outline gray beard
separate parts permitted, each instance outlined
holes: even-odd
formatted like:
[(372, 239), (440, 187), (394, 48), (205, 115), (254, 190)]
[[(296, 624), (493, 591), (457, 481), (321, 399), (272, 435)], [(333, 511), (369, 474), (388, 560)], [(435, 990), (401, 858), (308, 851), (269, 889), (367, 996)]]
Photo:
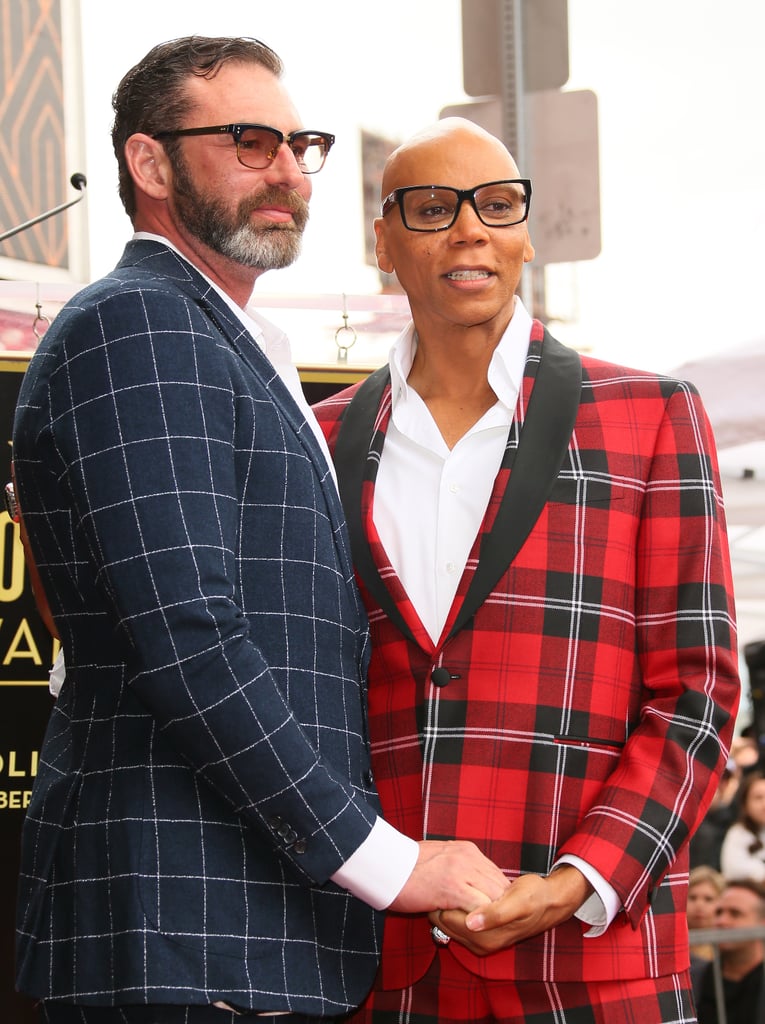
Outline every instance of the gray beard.
[(210, 245), (219, 253), (244, 266), (265, 271), (287, 267), (296, 260), (301, 250), (302, 236), (301, 229), (293, 227), (285, 228), (255, 228), (248, 224), (242, 224), (230, 234), (220, 232), (216, 244)]
[[(308, 203), (296, 193), (265, 187), (254, 196), (242, 199), (234, 211), (223, 201), (197, 189), (184, 160), (176, 158), (173, 162), (176, 207), (186, 229), (209, 248), (240, 265), (263, 271), (283, 268), (293, 263), (301, 251), (302, 233), (308, 218)], [(250, 220), (251, 213), (265, 200), (289, 205), (293, 215), (293, 223), (254, 228)]]

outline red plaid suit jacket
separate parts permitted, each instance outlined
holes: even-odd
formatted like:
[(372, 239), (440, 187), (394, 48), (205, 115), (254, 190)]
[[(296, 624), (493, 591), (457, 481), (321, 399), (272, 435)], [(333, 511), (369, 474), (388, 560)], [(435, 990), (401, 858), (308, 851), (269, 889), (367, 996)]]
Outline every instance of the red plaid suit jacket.
[[(317, 405), (316, 412), (335, 454), (360, 587), (369, 613), (373, 645), (369, 693), (373, 765), (386, 819), (414, 838), (471, 839), (512, 878), (527, 872), (546, 873), (563, 853), (583, 857), (616, 889), (623, 908), (603, 936), (587, 939), (577, 919), (482, 960), (453, 942), (449, 948), (470, 970), (487, 977), (567, 981), (656, 976), (687, 968), (687, 841), (713, 796), (732, 732), (739, 694), (731, 576), (715, 449), (706, 415), (692, 385), (582, 357), (561, 346), (535, 321), (522, 387), (502, 466), (441, 639), (433, 645), (387, 559), (372, 521), (375, 476), (390, 414), (390, 386), (378, 390), (337, 442), (340, 426), (359, 384)], [(423, 975), (435, 953), (426, 919), (388, 914), (379, 984), (402, 988)]]

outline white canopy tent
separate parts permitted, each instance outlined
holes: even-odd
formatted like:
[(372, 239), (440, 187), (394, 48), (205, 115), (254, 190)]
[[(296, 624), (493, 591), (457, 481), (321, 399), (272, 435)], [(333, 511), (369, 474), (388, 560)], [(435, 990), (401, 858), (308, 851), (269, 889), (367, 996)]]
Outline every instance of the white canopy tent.
[(765, 338), (704, 359), (684, 363), (673, 373), (692, 382), (699, 390), (712, 423), (718, 448), (733, 560), (741, 644), (765, 639)]
[[(684, 363), (672, 374), (690, 381), (698, 388), (713, 425), (718, 448), (733, 568), (740, 647), (765, 640), (765, 339), (733, 348), (712, 357)], [(745, 701), (742, 719), (746, 725), (748, 705)], [(746, 677), (746, 666), (742, 664), (742, 674)]]

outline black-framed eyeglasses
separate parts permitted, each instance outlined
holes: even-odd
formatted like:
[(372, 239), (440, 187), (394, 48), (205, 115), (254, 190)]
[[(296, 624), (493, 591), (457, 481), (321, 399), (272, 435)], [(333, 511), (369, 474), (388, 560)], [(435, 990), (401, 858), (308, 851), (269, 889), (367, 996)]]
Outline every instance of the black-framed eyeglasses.
[(11, 521), (18, 524), (20, 520), (19, 506), (15, 494), (15, 488), (13, 482), (8, 482), (4, 488), (4, 493), (5, 507)]
[(329, 133), (306, 130), (297, 130), (286, 135), (276, 128), (259, 124), (238, 123), (232, 124), (162, 131), (153, 135), (155, 139), (184, 136), (219, 135), (227, 134), (233, 137), (239, 162), (250, 169), (266, 169), (275, 158), (281, 145), (286, 143), (295, 157), (299, 169), (305, 174), (314, 174), (322, 169), (329, 151), (335, 141), (335, 136)]
[(436, 185), (408, 186), (395, 189), (382, 202), (382, 216), (386, 215), (394, 206), (398, 205), (404, 227), (411, 231), (426, 232), (446, 230), (454, 224), (459, 214), (463, 202), (468, 201), (483, 224), (490, 227), (507, 227), (521, 223), (528, 218), (532, 188), (530, 179), (508, 179), (480, 184), (470, 189), (461, 190), (447, 186)]

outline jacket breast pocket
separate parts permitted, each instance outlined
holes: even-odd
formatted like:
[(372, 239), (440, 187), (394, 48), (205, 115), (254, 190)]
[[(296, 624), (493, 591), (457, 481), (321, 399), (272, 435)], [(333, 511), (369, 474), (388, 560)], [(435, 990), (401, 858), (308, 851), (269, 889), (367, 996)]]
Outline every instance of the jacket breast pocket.
[(569, 475), (559, 477), (553, 486), (550, 496), (550, 501), (562, 504), (605, 508), (625, 503), (628, 491), (625, 487), (610, 480), (585, 476), (577, 476)]

